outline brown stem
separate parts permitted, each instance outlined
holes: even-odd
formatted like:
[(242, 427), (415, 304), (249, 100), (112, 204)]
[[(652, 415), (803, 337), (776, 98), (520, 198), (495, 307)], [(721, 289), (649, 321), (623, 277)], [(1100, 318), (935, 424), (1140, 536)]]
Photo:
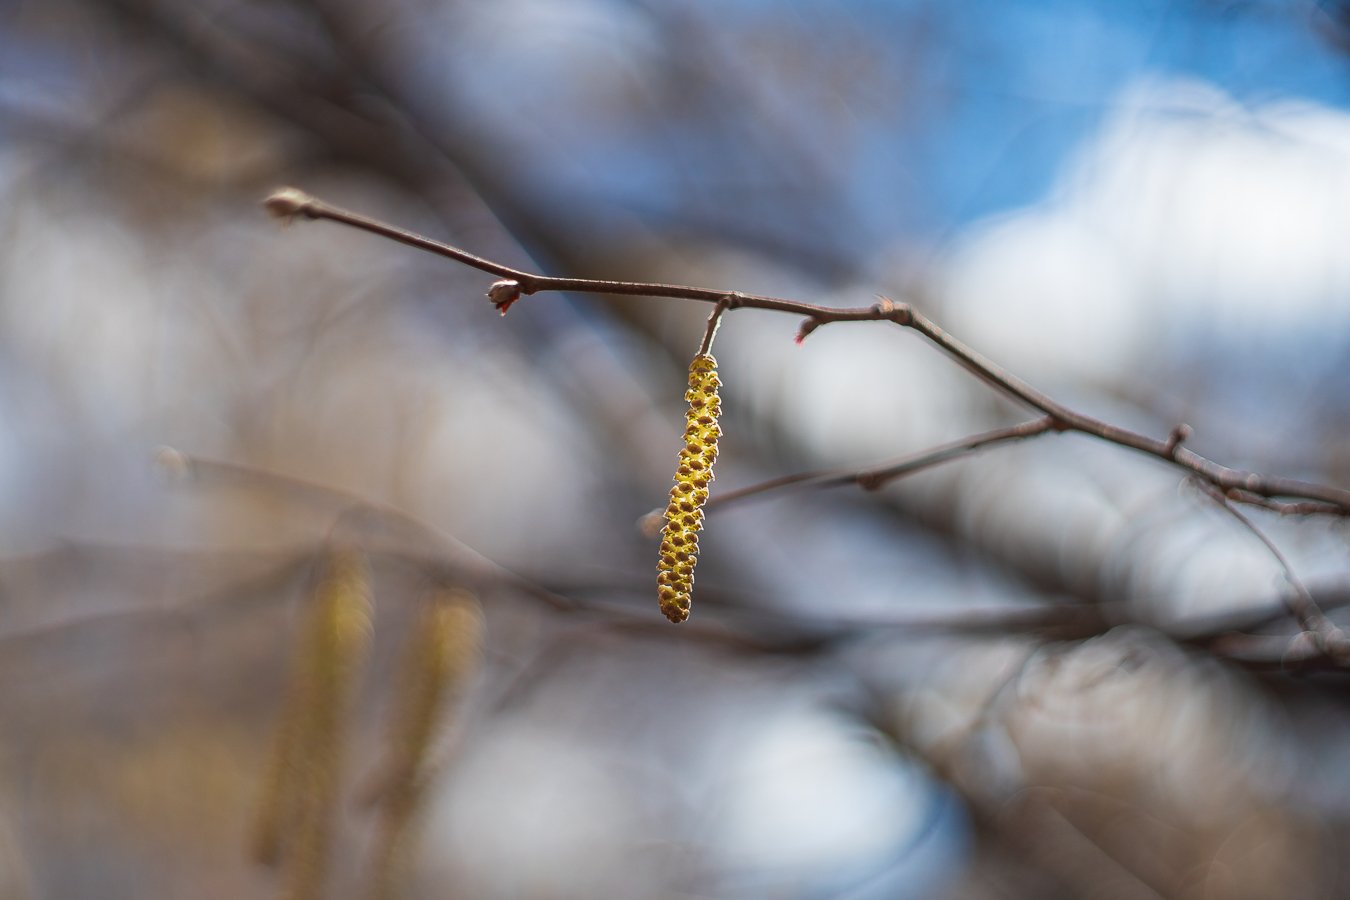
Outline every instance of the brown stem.
[(706, 355), (710, 353), (713, 341), (722, 321), (722, 316), (733, 299), (728, 297), (718, 301), (708, 319), (704, 336), (698, 351), (698, 355)]

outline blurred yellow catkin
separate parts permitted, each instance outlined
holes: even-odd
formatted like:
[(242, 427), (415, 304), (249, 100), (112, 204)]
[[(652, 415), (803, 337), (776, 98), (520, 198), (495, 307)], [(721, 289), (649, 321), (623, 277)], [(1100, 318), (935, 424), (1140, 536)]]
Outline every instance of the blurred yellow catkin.
[(325, 561), (324, 570), (308, 602), (298, 638), (287, 695), (263, 791), (254, 838), (254, 853), (261, 862), (284, 863), (288, 871), (286, 896), (297, 899), (320, 897), (336, 819), (349, 711), (370, 641), (372, 608), (367, 567), (359, 550), (335, 547)]
[(658, 594), (661, 611), (671, 622), (684, 622), (690, 614), (694, 567), (697, 560), (698, 538), (718, 450), (720, 402), (718, 392), (719, 382), (715, 358), (703, 352), (691, 361), (686, 396), (689, 406), (686, 416), (685, 445), (680, 452), (669, 503), (665, 511), (666, 524), (663, 531), (658, 569)]
[(478, 665), (483, 627), (481, 610), (476, 598), (466, 590), (452, 589), (435, 592), (425, 607), (410, 638), (403, 664), (396, 707), (381, 786), (379, 825), (375, 842), (370, 896), (382, 899), (396, 897), (410, 858), (416, 820), (435, 772), (433, 749), (448, 723), (449, 702)]

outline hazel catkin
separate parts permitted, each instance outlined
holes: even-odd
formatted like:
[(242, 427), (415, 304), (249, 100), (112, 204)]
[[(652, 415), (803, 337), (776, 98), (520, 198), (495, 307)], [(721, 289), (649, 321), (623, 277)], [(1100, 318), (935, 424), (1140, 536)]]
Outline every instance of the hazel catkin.
[(690, 406), (686, 416), (687, 425), (667, 508), (658, 568), (658, 596), (662, 613), (673, 623), (684, 622), (690, 614), (694, 564), (697, 558), (697, 544), (714, 463), (720, 431), (717, 421), (720, 412), (719, 383), (715, 358), (705, 353), (695, 357), (689, 368), (689, 387), (684, 397)]

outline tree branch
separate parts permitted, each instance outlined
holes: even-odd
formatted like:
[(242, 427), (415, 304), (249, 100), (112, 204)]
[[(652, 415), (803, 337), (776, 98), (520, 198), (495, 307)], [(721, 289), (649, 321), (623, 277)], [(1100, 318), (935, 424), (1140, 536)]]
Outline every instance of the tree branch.
[(1327, 618), (1289, 560), (1274, 541), (1224, 495), (1208, 484), (1199, 483), (1200, 489), (1222, 509), (1237, 521), (1261, 543), (1281, 568), (1289, 589), (1283, 596), (1286, 606), (1305, 633), (1311, 636), (1318, 651), (1342, 662), (1350, 655), (1350, 641), (1344, 632)]
[(987, 385), (1048, 416), (1051, 430), (1077, 432), (1154, 457), (1199, 477), (1236, 502), (1249, 502), (1250, 497), (1312, 501), (1325, 507), (1299, 506), (1298, 511), (1350, 515), (1350, 490), (1226, 467), (1181, 446), (1187, 431), (1178, 425), (1165, 439), (1153, 438), (1069, 409), (964, 345), (910, 306), (882, 297), (870, 307), (837, 308), (768, 296), (674, 284), (544, 276), (509, 267), (449, 245), (329, 204), (291, 187), (268, 196), (263, 205), (275, 216), (288, 221), (296, 218), (325, 219), (361, 229), (456, 261), (503, 279), (493, 285), (492, 300), (503, 311), (520, 296), (555, 291), (696, 300), (720, 305), (723, 310), (755, 308), (802, 316), (804, 321), (797, 337), (799, 342), (821, 325), (843, 322), (888, 322), (915, 330)]
[(793, 486), (812, 486), (827, 487), (856, 484), (866, 490), (876, 490), (890, 482), (949, 461), (964, 457), (986, 448), (1027, 439), (1056, 431), (1055, 422), (1050, 416), (956, 440), (877, 467), (861, 470), (821, 470), (790, 474), (741, 488), (710, 498), (708, 508), (727, 506), (773, 490)]

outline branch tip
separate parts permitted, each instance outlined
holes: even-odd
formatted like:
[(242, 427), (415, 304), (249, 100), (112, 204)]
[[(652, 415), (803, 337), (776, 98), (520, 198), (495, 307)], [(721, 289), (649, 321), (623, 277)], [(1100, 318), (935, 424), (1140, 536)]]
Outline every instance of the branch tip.
[(192, 477), (192, 460), (184, 453), (170, 446), (161, 446), (154, 452), (154, 465), (159, 472), (170, 481), (175, 483), (185, 481)]
[(313, 197), (296, 188), (287, 187), (275, 191), (263, 201), (264, 208), (274, 217), (287, 224), (293, 221), (298, 216), (312, 217), (311, 210), (315, 201)]

